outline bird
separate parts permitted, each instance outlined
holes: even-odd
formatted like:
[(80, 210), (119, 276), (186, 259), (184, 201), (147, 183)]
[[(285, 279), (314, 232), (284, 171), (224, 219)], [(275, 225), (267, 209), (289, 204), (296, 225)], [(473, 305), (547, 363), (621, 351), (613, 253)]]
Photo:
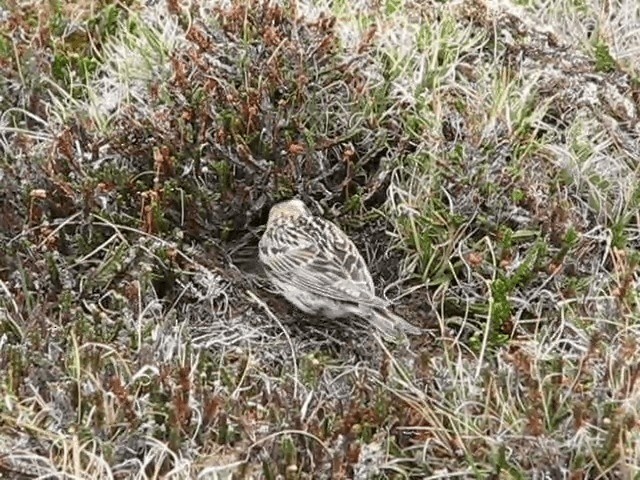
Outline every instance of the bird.
[(416, 335), (421, 333), (420, 329), (412, 325), (389, 309), (390, 303), (376, 295), (373, 280), (366, 263), (352, 240), (334, 223), (322, 217), (313, 215), (302, 200), (295, 198), (277, 203), (270, 208), (265, 230), (259, 242), (258, 249), (259, 258), (268, 279), (285, 299), (305, 313), (335, 319), (354, 315), (368, 321), (386, 337), (393, 336), (400, 332)]

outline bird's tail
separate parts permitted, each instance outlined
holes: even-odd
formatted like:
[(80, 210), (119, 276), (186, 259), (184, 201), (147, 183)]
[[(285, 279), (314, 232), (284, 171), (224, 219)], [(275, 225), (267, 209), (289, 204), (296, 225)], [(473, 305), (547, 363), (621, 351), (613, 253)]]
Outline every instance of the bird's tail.
[(387, 307), (372, 307), (369, 320), (383, 333), (389, 335), (393, 335), (397, 332), (402, 331), (415, 336), (423, 332), (418, 328), (408, 322), (398, 315), (394, 314)]

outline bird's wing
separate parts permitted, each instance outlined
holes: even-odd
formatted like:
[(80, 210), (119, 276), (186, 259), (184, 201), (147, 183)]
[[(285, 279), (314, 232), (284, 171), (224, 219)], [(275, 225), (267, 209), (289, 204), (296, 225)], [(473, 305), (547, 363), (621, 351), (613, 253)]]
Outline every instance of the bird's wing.
[(365, 286), (370, 293), (375, 297), (375, 291), (374, 284), (367, 265), (354, 243), (334, 224), (324, 219), (319, 220), (327, 232), (327, 237), (334, 240), (323, 248), (331, 252), (330, 255), (337, 259), (338, 263), (342, 265), (348, 278), (357, 284)]
[(307, 291), (334, 300), (358, 303), (373, 306), (382, 306), (386, 303), (374, 295), (372, 280), (364, 261), (352, 242), (340, 230), (338, 238), (333, 237), (335, 232), (327, 232), (327, 237), (315, 238), (298, 229), (282, 226), (261, 243), (261, 260), (272, 275), (283, 281)]

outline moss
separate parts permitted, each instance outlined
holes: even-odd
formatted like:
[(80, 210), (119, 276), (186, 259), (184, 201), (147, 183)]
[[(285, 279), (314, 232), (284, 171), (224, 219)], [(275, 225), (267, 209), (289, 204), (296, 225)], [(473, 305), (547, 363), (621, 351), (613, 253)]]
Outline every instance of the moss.
[(613, 72), (617, 68), (617, 64), (615, 60), (612, 56), (609, 49), (608, 45), (602, 41), (598, 41), (594, 47), (594, 52), (596, 64), (596, 70), (602, 72)]

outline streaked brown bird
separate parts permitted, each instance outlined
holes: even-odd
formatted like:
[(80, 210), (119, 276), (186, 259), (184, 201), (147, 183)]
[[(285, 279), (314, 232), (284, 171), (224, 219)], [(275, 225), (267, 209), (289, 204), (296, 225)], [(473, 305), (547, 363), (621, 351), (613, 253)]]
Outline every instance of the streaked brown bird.
[(364, 260), (354, 244), (340, 228), (330, 221), (313, 215), (301, 200), (294, 199), (275, 204), (270, 211), (265, 231), (259, 243), (259, 257), (270, 280), (288, 301), (306, 313), (333, 318), (338, 318), (355, 315), (368, 321), (387, 336), (399, 331), (419, 335), (420, 330), (389, 310), (389, 303), (376, 295), (372, 278)]

